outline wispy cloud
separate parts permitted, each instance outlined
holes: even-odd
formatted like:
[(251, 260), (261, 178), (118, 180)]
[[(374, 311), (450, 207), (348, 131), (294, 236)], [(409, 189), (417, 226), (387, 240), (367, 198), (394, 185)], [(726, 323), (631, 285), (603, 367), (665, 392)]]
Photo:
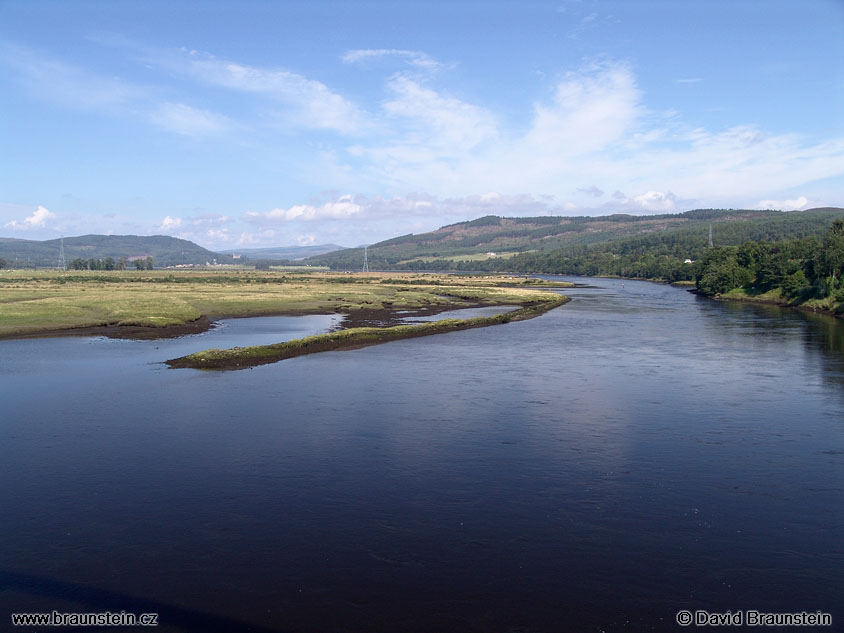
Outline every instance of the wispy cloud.
[(757, 203), (756, 208), (764, 209), (787, 210), (801, 210), (807, 208), (810, 204), (809, 199), (805, 196), (800, 196), (796, 199), (776, 200), (762, 200)]
[(522, 135), (507, 133), (495, 114), (482, 106), (453, 99), (402, 75), (391, 77), (386, 86), (393, 98), (383, 104), (384, 113), (393, 126), (382, 129), (383, 135), (348, 148), (349, 157), (338, 154), (333, 157), (346, 172), (366, 181), (408, 191), (430, 191), (442, 195), (463, 196), (488, 189), (492, 182), (503, 194), (524, 191), (551, 193), (561, 200), (590, 181), (597, 190), (628, 191), (618, 206), (633, 212), (672, 210), (682, 201), (705, 200), (709, 204), (751, 204), (773, 188), (786, 191), (817, 180), (844, 175), (844, 137), (812, 143), (794, 134), (773, 135), (754, 125), (739, 125), (723, 130), (687, 128), (676, 111), (660, 115), (647, 109), (632, 69), (625, 63), (592, 64), (569, 74), (553, 88), (550, 98), (534, 103), (531, 123)]
[[(247, 214), (240, 208), (218, 216), (181, 213), (178, 206), (159, 206), (155, 218), (80, 216), (73, 222), (56, 198), (36, 198), (60, 213), (60, 218), (40, 206), (2, 213), (3, 227), (32, 234), (82, 225), (83, 220), (106, 231), (160, 231), (218, 247), (228, 244), (258, 244), (315, 235), (318, 242), (337, 227), (365, 226), (379, 236), (489, 214), (524, 215), (675, 211), (693, 204), (802, 209), (821, 200), (807, 184), (844, 175), (844, 138), (834, 135), (819, 142), (794, 134), (772, 133), (750, 120), (724, 128), (691, 128), (678, 112), (651, 111), (633, 66), (622, 61), (587, 62), (505, 109), (452, 82), (445, 66), (422, 51), (399, 49), (355, 49), (342, 55), (344, 64), (365, 64), (383, 71), (389, 59), (402, 65), (385, 69), (378, 93), (353, 98), (338, 88), (291, 69), (252, 65), (186, 49), (154, 49), (121, 43), (124, 58), (144, 64), (142, 80), (132, 81), (23, 48), (0, 47), (0, 60), (26, 92), (61, 108), (82, 109), (184, 137), (212, 137), (223, 148), (212, 167), (226, 167), (225, 144), (255, 147), (256, 178), (272, 181), (295, 160), (296, 175), (250, 199)], [(592, 24), (603, 19), (587, 11), (563, 19)], [(345, 192), (310, 200), (311, 192), (327, 188)], [(680, 77), (677, 84), (699, 84), (699, 77)], [(293, 183), (297, 193), (276, 194)], [(341, 231), (336, 241), (352, 244)]]
[(393, 197), (355, 195), (347, 194), (335, 197), (325, 202), (273, 209), (265, 212), (249, 212), (244, 215), (244, 221), (257, 226), (268, 227), (275, 225), (326, 220), (345, 223), (357, 223), (361, 221), (384, 221), (389, 219), (404, 221), (422, 218), (442, 223), (465, 216), (474, 217), (493, 214), (504, 215), (545, 215), (563, 210), (551, 197), (539, 197), (528, 194), (503, 194), (494, 192), (458, 197), (439, 197), (425, 193), (419, 193)]
[(578, 188), (577, 191), (596, 198), (604, 195), (604, 191), (600, 189), (597, 186), (593, 185), (587, 188)]
[(495, 118), (490, 112), (481, 107), (442, 95), (410, 78), (399, 75), (389, 81), (388, 87), (394, 98), (384, 103), (383, 111), (394, 120), (399, 119), (408, 125), (403, 131), (408, 135), (407, 139), (415, 144), (450, 148), (459, 151), (469, 150), (480, 144), (498, 136), (498, 127)]
[(0, 62), (15, 71), (19, 82), (32, 95), (59, 106), (92, 111), (120, 118), (143, 120), (161, 129), (187, 136), (197, 136), (223, 131), (229, 127), (230, 123), (225, 116), (183, 103), (168, 100), (164, 89), (152, 85), (142, 84), (97, 72), (56, 59), (26, 48), (10, 45), (0, 50)]
[(212, 55), (191, 50), (182, 49), (178, 50), (157, 50), (146, 53), (143, 58), (146, 63), (166, 69), (194, 82), (227, 89), (235, 92), (261, 96), (271, 100), (294, 125), (312, 128), (333, 130), (345, 134), (360, 132), (367, 124), (365, 115), (355, 104), (331, 90), (323, 83), (284, 69), (256, 67), (217, 58)]
[(184, 136), (203, 136), (224, 131), (232, 127), (231, 122), (225, 116), (206, 110), (198, 109), (182, 103), (172, 103), (168, 102), (160, 105), (149, 114), (151, 122), (157, 126)]
[(9, 44), (0, 48), (0, 62), (15, 72), (17, 81), (30, 93), (42, 99), (67, 107), (113, 112), (122, 111), (136, 103), (148, 98), (150, 87), (137, 85), (115, 77), (96, 73), (24, 47)]
[(439, 62), (423, 52), (410, 50), (390, 49), (357, 49), (348, 51), (341, 58), (344, 64), (357, 64), (377, 59), (388, 58), (397, 58), (401, 59), (411, 66), (427, 71), (435, 71), (440, 69), (443, 65)]
[(550, 103), (539, 103), (534, 106), (535, 113), (532, 127), (525, 140), (528, 146), (547, 153), (571, 157), (603, 149), (632, 130), (634, 124), (641, 113), (640, 96), (633, 73), (625, 64), (604, 64), (571, 74), (556, 86), (553, 99)]

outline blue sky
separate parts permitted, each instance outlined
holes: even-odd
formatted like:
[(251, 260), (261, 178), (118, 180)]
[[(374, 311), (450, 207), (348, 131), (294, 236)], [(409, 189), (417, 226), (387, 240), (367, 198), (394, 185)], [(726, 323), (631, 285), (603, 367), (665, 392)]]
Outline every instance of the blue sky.
[(485, 215), (580, 215), (675, 212), (701, 207), (794, 209), (844, 205), (844, 0), (606, 0), (509, 1), (229, 2), (18, 1), (0, 0), (0, 236), (39, 239), (91, 233), (175, 235), (215, 249), (325, 243), (353, 246)]

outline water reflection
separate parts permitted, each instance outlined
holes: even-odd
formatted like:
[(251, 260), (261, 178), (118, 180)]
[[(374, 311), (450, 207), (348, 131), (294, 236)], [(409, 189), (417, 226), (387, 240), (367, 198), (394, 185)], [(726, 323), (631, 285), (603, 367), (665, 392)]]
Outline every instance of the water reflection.
[(0, 529), (1, 609), (7, 612), (91, 609), (161, 610), (163, 631), (525, 631), (672, 630), (678, 609), (826, 610), (843, 622), (839, 593), (844, 581), (844, 406), (840, 323), (790, 311), (712, 302), (668, 286), (615, 280), (584, 280), (592, 285), (567, 291), (575, 300), (536, 319), (341, 352), (312, 355), (233, 374), (164, 369), (160, 361), (198, 349), (303, 335), (337, 326), (333, 318), (282, 322), (241, 320), (193, 339), (153, 342), (59, 339), (0, 342)]

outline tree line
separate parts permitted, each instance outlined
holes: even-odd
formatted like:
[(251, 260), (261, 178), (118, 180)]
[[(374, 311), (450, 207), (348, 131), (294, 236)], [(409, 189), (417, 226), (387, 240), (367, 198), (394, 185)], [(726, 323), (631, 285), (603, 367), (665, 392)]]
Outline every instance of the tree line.
[[(72, 259), (68, 264), (68, 268), (72, 270), (93, 270), (98, 271), (125, 270), (130, 263), (127, 257), (121, 257), (116, 260), (112, 257), (90, 259), (76, 258)], [(141, 259), (134, 259), (131, 263), (137, 270), (153, 270), (153, 259), (150, 255), (145, 258)]]
[[(483, 271), (558, 274), (588, 276), (615, 276), (669, 281), (695, 281), (698, 268), (697, 263), (711, 250), (708, 246), (709, 225), (701, 224), (694, 227), (662, 231), (592, 244), (572, 244), (553, 249), (524, 252), (509, 258), (493, 258), (477, 261), (456, 261), (444, 258), (425, 261), (416, 260), (397, 264), (388, 260), (382, 261), (379, 253), (370, 248), (370, 265), (397, 269)], [(722, 221), (711, 224), (715, 244), (737, 247), (747, 242), (775, 242), (815, 238), (819, 239), (828, 231), (832, 221), (832, 213), (823, 210), (798, 214), (776, 214), (760, 212), (760, 218), (749, 221), (725, 221), (730, 211), (701, 210), (684, 214), (689, 216), (696, 213), (695, 219), (707, 219), (711, 216)]]
[(759, 242), (747, 241), (738, 246), (728, 246), (709, 249), (696, 267), (695, 278), (698, 290), (707, 295), (721, 294), (740, 288), (755, 292), (766, 292), (779, 288), (784, 298), (802, 300), (831, 298), (838, 302), (844, 301), (844, 220), (838, 218), (822, 238), (812, 237), (776, 242)]

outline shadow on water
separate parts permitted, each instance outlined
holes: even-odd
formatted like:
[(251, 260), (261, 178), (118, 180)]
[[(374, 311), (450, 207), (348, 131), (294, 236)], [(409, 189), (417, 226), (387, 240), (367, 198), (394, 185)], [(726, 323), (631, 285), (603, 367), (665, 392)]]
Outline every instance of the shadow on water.
[(772, 352), (779, 354), (784, 362), (790, 362), (797, 355), (803, 355), (819, 369), (824, 381), (840, 386), (844, 384), (844, 322), (830, 315), (768, 305), (733, 302), (718, 302), (700, 296), (698, 300), (710, 334), (722, 342), (726, 349), (739, 346), (748, 341), (767, 346)]
[(826, 315), (812, 313), (798, 312), (807, 323), (812, 323), (816, 331), (813, 332), (807, 329), (806, 345), (813, 349), (819, 346), (823, 349), (830, 352), (836, 352), (844, 357), (844, 329), (842, 320)]
[[(79, 606), (69, 613), (110, 613), (158, 614), (158, 626), (153, 630), (177, 633), (239, 632), (248, 633), (287, 633), (281, 629), (266, 627), (231, 618), (198, 611), (154, 600), (139, 598), (116, 592), (34, 575), (0, 570), (0, 591), (11, 591), (34, 595)], [(73, 627), (77, 630), (101, 630), (103, 627)]]

